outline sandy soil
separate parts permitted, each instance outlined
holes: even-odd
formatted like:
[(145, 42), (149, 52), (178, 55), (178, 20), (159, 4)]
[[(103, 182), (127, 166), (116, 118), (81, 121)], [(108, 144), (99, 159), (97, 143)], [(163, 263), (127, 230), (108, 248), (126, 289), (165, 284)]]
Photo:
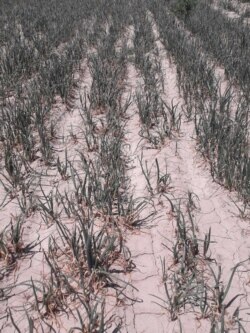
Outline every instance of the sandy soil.
[[(201, 319), (196, 311), (187, 311), (179, 316), (179, 320), (171, 321), (168, 311), (161, 306), (166, 298), (163, 280), (162, 264), (165, 260), (167, 269), (171, 270), (174, 266), (172, 253), (165, 245), (171, 248), (176, 236), (176, 225), (167, 196), (175, 203), (183, 205), (188, 193), (194, 193), (197, 206), (194, 215), (195, 224), (200, 240), (211, 229), (211, 256), (222, 269), (222, 281), (227, 283), (231, 270), (236, 264), (249, 258), (250, 252), (249, 236), (250, 232), (249, 219), (244, 219), (239, 216), (239, 211), (233, 202), (240, 204), (235, 193), (230, 193), (212, 180), (207, 162), (203, 160), (197, 151), (193, 123), (187, 121), (183, 115), (180, 131), (171, 139), (166, 139), (165, 144), (157, 149), (153, 148), (139, 135), (141, 127), (135, 101), (132, 101), (127, 113), (125, 142), (128, 148), (126, 152), (129, 161), (127, 173), (130, 179), (130, 191), (139, 202), (145, 201), (145, 205), (140, 218), (151, 216), (138, 228), (124, 230), (126, 245), (130, 251), (136, 269), (119, 278), (130, 284), (127, 288), (124, 304), (116, 304), (113, 297), (107, 296), (108, 313), (114, 313), (122, 319), (122, 332), (137, 333), (180, 333), (180, 321), (184, 332), (210, 332), (209, 319)], [(25, 242), (39, 241), (32, 255), (17, 262), (15, 267), (1, 283), (1, 288), (14, 282), (17, 286), (14, 291), (15, 296), (3, 302), (0, 311), (1, 332), (6, 333), (14, 332), (6, 315), (6, 308), (18, 309), (28, 302), (30, 295), (20, 283), (31, 278), (39, 280), (49, 272), (44, 262), (44, 255), (40, 248), (48, 249), (48, 237), (56, 233), (55, 225), (47, 226), (35, 215), (31, 214), (26, 221), (25, 230)], [(78, 94), (75, 99), (74, 107), (70, 113), (63, 109), (59, 101), (54, 116), (58, 124), (58, 137), (52, 145), (56, 155), (63, 161), (67, 149), (69, 161), (78, 168), (77, 151), (87, 149), (82, 134), (82, 119), (80, 115), (80, 99)], [(248, 320), (250, 284), (249, 261), (245, 261), (234, 277), (228, 298), (229, 300), (237, 294), (241, 295), (227, 311), (226, 318), (228, 322), (237, 306), (241, 307), (241, 317)], [(166, 54), (159, 39), (155, 45), (158, 49), (164, 74), (164, 97), (166, 102), (178, 104), (178, 109), (180, 113), (184, 104), (178, 90), (175, 65)], [(70, 181), (62, 180), (55, 167), (45, 167), (42, 162), (36, 161), (32, 167), (37, 172), (42, 171), (45, 175), (34, 181), (34, 192), (40, 182), (46, 194), (53, 190), (71, 192)], [(141, 77), (132, 64), (128, 64), (125, 98), (129, 95), (134, 97), (136, 90), (141, 85)], [(1, 208), (1, 224), (4, 228), (9, 222), (11, 217), (19, 214), (16, 198)], [(167, 187), (160, 193), (156, 189), (156, 158), (164, 173), (166, 169), (170, 180)], [(91, 77), (85, 62), (78, 90), (81, 95), (90, 90)], [(146, 180), (141, 170), (140, 159), (148, 165), (154, 190), (153, 196), (148, 192)], [(66, 317), (57, 318), (57, 332), (66, 332), (75, 321), (68, 322)], [(23, 313), (16, 311), (15, 317), (20, 327), (25, 327)], [(250, 331), (250, 321), (243, 324), (246, 332)], [(0, 199), (4, 199), (5, 193), (1, 188)], [(65, 218), (65, 223), (72, 224), (69, 220)], [(36, 195), (41, 195), (38, 188)], [(102, 116), (96, 115), (97, 120)], [(87, 154), (91, 159), (91, 153)]]
[[(149, 197), (139, 160), (142, 155), (144, 160), (148, 162), (152, 183), (156, 181), (155, 158), (159, 160), (160, 166), (166, 164), (171, 180), (167, 193), (177, 199), (183, 197), (189, 192), (193, 193), (197, 196), (199, 208), (196, 213), (195, 219), (198, 232), (202, 239), (211, 226), (213, 242), (211, 256), (216, 259), (217, 263), (222, 265), (223, 275), (223, 280), (227, 281), (233, 266), (249, 257), (250, 244), (246, 236), (250, 231), (248, 221), (240, 218), (238, 210), (231, 200), (237, 201), (237, 195), (227, 191), (213, 181), (206, 163), (199, 155), (196, 149), (196, 143), (193, 124), (183, 119), (181, 130), (173, 140), (167, 140), (164, 146), (159, 149), (153, 149), (139, 136), (140, 126), (139, 116), (136, 112), (136, 108), (133, 104), (129, 111), (130, 120), (127, 125), (128, 129), (127, 140), (130, 146), (131, 168), (129, 172), (134, 191), (138, 197)], [(146, 208), (146, 214), (155, 209), (154, 219), (139, 231), (129, 235), (127, 244), (132, 253), (136, 268), (130, 275), (129, 282), (138, 289), (133, 291), (132, 296), (138, 300), (132, 307), (125, 307), (124, 332), (180, 332), (179, 322), (169, 322), (169, 314), (159, 306), (159, 298), (164, 298), (164, 291), (162, 277), (162, 261), (164, 257), (170, 268), (173, 262), (170, 254), (163, 245), (166, 241), (174, 238), (175, 236), (171, 211), (167, 200), (160, 195), (155, 195)], [(166, 56), (162, 45), (158, 40), (157, 45), (161, 55), (165, 82), (166, 101), (180, 103), (180, 109), (183, 102), (178, 92), (175, 66)], [(233, 281), (231, 293), (229, 297), (239, 293), (243, 295), (239, 301), (241, 308), (248, 309), (250, 300), (248, 295), (250, 290), (248, 269), (249, 261), (242, 270), (238, 272)], [(208, 320), (198, 320), (198, 314), (184, 314), (180, 319), (184, 332), (209, 332)], [(128, 73), (128, 85), (133, 93), (140, 84), (140, 79), (134, 67), (130, 65)], [(245, 327), (246, 331), (250, 328), (248, 323)]]

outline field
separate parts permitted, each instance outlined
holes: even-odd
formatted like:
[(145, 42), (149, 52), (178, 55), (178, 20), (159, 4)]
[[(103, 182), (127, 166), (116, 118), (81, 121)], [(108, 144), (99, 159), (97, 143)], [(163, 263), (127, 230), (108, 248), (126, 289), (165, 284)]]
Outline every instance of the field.
[(21, 0), (0, 0), (0, 333), (119, 333), (250, 333), (250, 134), (249, 113), (250, 79), (250, 1), (230, 0)]

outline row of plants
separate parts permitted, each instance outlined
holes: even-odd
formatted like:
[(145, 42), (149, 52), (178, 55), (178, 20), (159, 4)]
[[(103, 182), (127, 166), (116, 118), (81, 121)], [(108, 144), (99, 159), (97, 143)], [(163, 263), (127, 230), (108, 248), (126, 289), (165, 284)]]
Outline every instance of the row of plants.
[(169, 218), (174, 219), (175, 223), (174, 236), (172, 240), (169, 235), (165, 235), (165, 240), (162, 245), (171, 253), (172, 259), (170, 264), (169, 259), (169, 255), (162, 259), (162, 276), (165, 293), (165, 297), (153, 295), (157, 304), (168, 313), (171, 321), (179, 320), (180, 332), (184, 331), (185, 327), (182, 323), (182, 315), (188, 313), (193, 313), (197, 320), (209, 319), (210, 324), (209, 333), (223, 333), (236, 330), (243, 333), (246, 332), (244, 321), (241, 317), (240, 312), (245, 310), (238, 306), (234, 306), (238, 299), (244, 296), (243, 294), (232, 294), (232, 285), (234, 277), (244, 263), (249, 262), (249, 259), (234, 266), (231, 271), (228, 280), (223, 273), (223, 268), (212, 256), (214, 249), (210, 248), (213, 244), (211, 227), (204, 235), (203, 240), (200, 235), (198, 226), (196, 223), (196, 214), (199, 210), (199, 199), (195, 193), (189, 192), (181, 199), (177, 199), (169, 192), (171, 188), (171, 175), (168, 173), (167, 162), (165, 166), (156, 159), (153, 163), (145, 160), (142, 153), (140, 160), (141, 171), (144, 176), (147, 190), (151, 199), (159, 197), (161, 202), (166, 200), (170, 208)]
[(161, 60), (155, 39), (155, 33), (153, 29), (152, 21), (145, 7), (144, 10), (140, 10), (140, 12), (135, 12), (134, 17), (134, 63), (142, 78), (142, 84), (138, 88), (136, 94), (136, 103), (142, 127), (140, 132), (140, 136), (145, 139), (156, 148), (164, 144), (166, 137), (171, 138), (174, 133), (179, 131), (181, 123), (181, 116), (178, 109), (178, 105), (174, 105), (173, 100), (170, 106), (166, 101), (164, 87), (164, 77)]
[[(168, 9), (163, 1), (154, 6), (150, 1), (151, 6), (149, 7), (154, 14), (158, 26), (163, 43), (169, 53), (174, 57), (177, 67), (178, 83), (186, 104), (186, 113), (187, 117), (194, 120), (199, 149), (209, 162), (214, 180), (225, 186), (231, 190), (236, 189), (243, 198), (246, 203), (249, 199), (249, 153), (248, 149), (249, 135), (248, 111), (249, 107), (247, 99), (243, 96), (236, 100), (230, 85), (222, 93), (221, 83), (216, 77), (213, 66), (201, 47), (200, 43), (193, 38), (188, 38), (185, 31), (176, 18)], [(235, 99), (238, 103), (235, 111)]]
[[(29, 138), (24, 129), (24, 125), (37, 122), (44, 130), (54, 133), (50, 127), (49, 110), (40, 91), (33, 98), (34, 88), (27, 98), (26, 104), (21, 104), (24, 111), (16, 110), (14, 115), (18, 120), (14, 126), (10, 113), (5, 108), (6, 128), (11, 135), (4, 137), (15, 150), (6, 148), (5, 169), (2, 174), (6, 194), (11, 200), (15, 197), (18, 202), (21, 214), (1, 233), (1, 264), (3, 264), (2, 278), (6, 277), (19, 259), (26, 255), (32, 255), (34, 249), (43, 242), (27, 243), (23, 238), (25, 223), (30, 215), (34, 216), (48, 227), (56, 226), (56, 230), (50, 238), (48, 248), (43, 248), (43, 254), (48, 273), (40, 280), (31, 280), (20, 284), (30, 296), (22, 309), (26, 314), (28, 331), (43, 330), (47, 327), (53, 332), (57, 331), (55, 316), (65, 314), (72, 317), (77, 324), (68, 331), (73, 332), (79, 331), (88, 332), (118, 332), (121, 326), (120, 318), (114, 324), (115, 317), (107, 315), (105, 308), (105, 297), (110, 293), (117, 303), (128, 300), (125, 291), (127, 284), (119, 278), (118, 274), (130, 271), (133, 267), (129, 251), (124, 244), (123, 228), (136, 226), (141, 223), (138, 217), (142, 204), (129, 195), (127, 190), (129, 185), (125, 172), (127, 162), (124, 153), (124, 123), (130, 100), (123, 101), (124, 83), (127, 56), (126, 42), (119, 51), (115, 45), (123, 35), (124, 19), (119, 23), (116, 4), (106, 11), (102, 11), (102, 6), (98, 7), (94, 21), (100, 23), (95, 28), (101, 34), (89, 33), (86, 40), (94, 51), (88, 53), (87, 60), (92, 79), (91, 91), (81, 96), (81, 109), (83, 146), (77, 154), (81, 163), (76, 165), (69, 157), (66, 150), (64, 159), (56, 158), (56, 151), (48, 159), (48, 169), (56, 166), (58, 173), (61, 177), (60, 184), (65, 183), (67, 190), (63, 191), (61, 187), (57, 186), (48, 191), (42, 181), (47, 175), (37, 175), (39, 185), (35, 193), (29, 189), (32, 183), (30, 178), (32, 169), (29, 164), (33, 161), (23, 155), (21, 143), (15, 141)], [(17, 314), (21, 309), (13, 307), (8, 310), (7, 318), (9, 322), (19, 333), (22, 329)], [(19, 283), (2, 288), (1, 301), (14, 297)], [(50, 136), (46, 143), (52, 150), (54, 137)], [(60, 75), (54, 74), (52, 80), (60, 80)], [(33, 126), (28, 134), (36, 135)], [(37, 97), (41, 102), (39, 110), (36, 101)], [(51, 85), (51, 89), (56, 89), (56, 85)], [(27, 174), (23, 174), (25, 165)], [(78, 52), (83, 57), (85, 52)], [(5, 199), (1, 206), (6, 205)], [(72, 310), (73, 303), (76, 310)], [(125, 5), (121, 0), (120, 5)]]
[(0, 78), (1, 84), (1, 97), (9, 96), (9, 94), (13, 94), (16, 90), (24, 81), (32, 78), (36, 74), (40, 72), (46, 62), (49, 61), (54, 52), (62, 47), (75, 38), (77, 32), (82, 33), (89, 14), (90, 14), (89, 1), (62, 2), (55, 0), (48, 2), (43, 2), (26, 0), (20, 3), (19, 1), (3, 2), (1, 8), (1, 35), (0, 39), (1, 51), (1, 74)]
[(210, 323), (210, 333), (223, 333), (236, 330), (239, 332), (245, 333), (244, 322), (241, 318), (240, 313), (241, 310), (239, 306), (231, 309), (236, 301), (243, 295), (239, 294), (232, 295), (231, 290), (234, 276), (239, 268), (245, 261), (237, 264), (232, 269), (227, 281), (223, 277), (223, 268), (212, 256), (212, 251), (211, 246), (214, 242), (211, 238), (211, 227), (201, 240), (195, 220), (196, 213), (199, 208), (199, 199), (194, 193), (188, 192), (186, 198), (176, 200), (175, 198), (168, 197), (171, 209), (171, 214), (175, 221), (175, 237), (173, 241), (168, 240), (167, 236), (164, 245), (172, 254), (172, 264), (168, 265), (165, 259), (162, 260), (162, 266), (163, 280), (166, 298), (162, 299), (158, 297), (156, 302), (168, 312), (172, 321), (179, 320), (181, 330), (182, 330), (181, 315), (187, 312), (193, 312), (198, 320), (209, 319)]
[(250, 52), (250, 33), (249, 26), (245, 24), (243, 18), (232, 19), (223, 14), (220, 10), (215, 9), (212, 5), (205, 1), (200, 1), (194, 4), (186, 17), (178, 15), (183, 21), (187, 29), (191, 31), (193, 35), (199, 37), (203, 48), (210, 54), (225, 68), (225, 72), (228, 77), (234, 79), (247, 97), (249, 96), (250, 79), (250, 75), (248, 63)]
[[(38, 159), (47, 165), (51, 164), (54, 158), (52, 142), (56, 137), (57, 128), (55, 118), (52, 112), (56, 98), (60, 96), (62, 102), (69, 107), (77, 84), (74, 75), (86, 53), (86, 48), (83, 36), (78, 34), (79, 29), (83, 30), (83, 21), (80, 26), (80, 17), (77, 21), (78, 28), (70, 23), (67, 19), (67, 13), (71, 8), (56, 1), (52, 3), (45, 2), (43, 6), (38, 2), (26, 1), (22, 3), (13, 1), (13, 3), (4, 2), (1, 14), (1, 21), (4, 25), (1, 36), (1, 98), (0, 115), (1, 121), (0, 130), (2, 158), (1, 165), (1, 184), (6, 193), (6, 200), (16, 198), (24, 205), (25, 198), (30, 196), (30, 187), (29, 176), (35, 177), (36, 172), (32, 169), (32, 163)], [(21, 190), (22, 196), (21, 202), (18, 194)], [(72, 15), (77, 15), (76, 7)]]
[[(1, 120), (0, 131), (1, 145), (4, 151), (12, 151), (13, 158), (7, 155), (5, 159), (21, 160), (26, 159), (30, 162), (41, 156), (45, 163), (49, 164), (53, 158), (53, 152), (50, 142), (54, 139), (56, 128), (55, 121), (51, 121), (51, 112), (56, 98), (60, 96), (62, 101), (69, 109), (74, 95), (74, 90), (77, 86), (77, 81), (74, 75), (86, 53), (87, 45), (92, 47), (104, 29), (105, 23), (111, 16), (113, 21), (111, 38), (116, 38), (116, 31), (120, 26), (124, 27), (129, 19), (120, 19), (119, 14), (114, 8), (124, 6), (122, 1), (113, 6), (105, 6), (106, 2), (95, 4), (87, 0), (82, 2), (67, 3), (55, 1), (51, 3), (46, 2), (42, 4), (38, 1), (26, 1), (22, 3), (3, 3), (2, 18), (3, 28), (1, 42), (2, 47), (0, 55), (1, 59), (0, 83), (1, 107)], [(107, 7), (104, 12), (101, 6)], [(99, 15), (94, 15), (95, 11)]]
[[(64, 46), (59, 50), (55, 50), (51, 47), (49, 56), (39, 66), (39, 72), (31, 79), (27, 81), (23, 75), (19, 85), (17, 76), (14, 79), (16, 90), (11, 97), (3, 98), (0, 111), (1, 121), (0, 130), (1, 146), (3, 153), (3, 162), (1, 166), (1, 173), (3, 177), (2, 185), (12, 198), (20, 187), (30, 170), (30, 166), (35, 160), (40, 159), (47, 165), (54, 163), (54, 154), (52, 142), (56, 137), (57, 128), (55, 116), (53, 118), (55, 98), (59, 95), (62, 103), (64, 103), (69, 110), (74, 99), (77, 81), (73, 73), (78, 70), (82, 60), (86, 55), (86, 44), (91, 45), (96, 41), (95, 32), (90, 27), (86, 36), (83, 35), (83, 29), (79, 32), (74, 31), (74, 38), (68, 41), (64, 40)], [(9, 15), (14, 15), (17, 21), (22, 20), (27, 23), (24, 18), (32, 12), (34, 21), (39, 19), (40, 4), (36, 3), (26, 3), (21, 6), (20, 12), (16, 13), (16, 9), (19, 9), (18, 5), (10, 8), (6, 5), (11, 11)], [(106, 19), (114, 9), (104, 12), (98, 6), (97, 11), (98, 15), (92, 21), (101, 23), (101, 32), (106, 21), (101, 21), (106, 14)], [(56, 15), (47, 2), (44, 12), (51, 11), (50, 15)], [(29, 35), (32, 36), (36, 25), (31, 24)], [(83, 26), (88, 22), (81, 17), (78, 22)], [(46, 24), (46, 30), (49, 39), (52, 33)], [(48, 25), (53, 25), (53, 19), (48, 15)], [(24, 62), (21, 66), (25, 71), (27, 66)], [(23, 11), (25, 7), (28, 10), (26, 15)], [(88, 1), (83, 5), (88, 9)], [(73, 37), (71, 28), (69, 37)], [(48, 41), (48, 47), (53, 42)], [(15, 71), (19, 70), (15, 64)], [(65, 18), (66, 11), (61, 19)], [(56, 10), (56, 4), (52, 7)], [(114, 21), (119, 22), (116, 17)], [(61, 23), (61, 21), (56, 20), (56, 22)], [(97, 27), (95, 31), (100, 31)], [(5, 74), (10, 77), (9, 73)]]

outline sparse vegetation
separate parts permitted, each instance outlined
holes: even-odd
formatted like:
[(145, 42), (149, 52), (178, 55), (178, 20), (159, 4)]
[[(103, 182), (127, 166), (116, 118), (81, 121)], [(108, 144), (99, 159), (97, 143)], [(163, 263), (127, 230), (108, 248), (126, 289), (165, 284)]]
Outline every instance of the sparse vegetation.
[[(109, 333), (132, 331), (144, 331), (153, 328), (136, 317), (150, 316), (155, 302), (162, 313), (161, 328), (177, 320), (180, 332), (192, 332), (184, 316), (190, 315), (190, 322), (205, 321), (207, 333), (247, 332), (249, 323), (247, 311), (249, 258), (242, 258), (246, 243), (238, 244), (244, 236), (238, 226), (249, 218), (250, 178), (249, 143), (249, 29), (242, 18), (231, 20), (223, 15), (221, 9), (214, 9), (212, 2), (189, 0), (116, 0), (66, 0), (2, 1), (0, 11), (0, 316), (0, 332)], [(230, 259), (230, 271), (227, 258), (216, 254), (215, 248), (221, 245), (229, 247), (228, 239), (243, 252)], [(210, 171), (210, 175), (195, 164), (194, 147), (198, 150), (197, 157)], [(224, 188), (223, 206), (216, 205), (215, 192)], [(231, 202), (230, 208), (239, 215), (232, 222), (225, 202)], [(225, 228), (225, 234), (215, 239), (214, 231), (218, 226)], [(224, 68), (225, 76), (223, 80), (217, 76), (217, 63)], [(230, 10), (231, 1), (224, 1), (224, 7)], [(203, 221), (210, 214), (216, 221)], [(231, 201), (224, 199), (233, 192)], [(202, 198), (195, 194), (197, 188)]]

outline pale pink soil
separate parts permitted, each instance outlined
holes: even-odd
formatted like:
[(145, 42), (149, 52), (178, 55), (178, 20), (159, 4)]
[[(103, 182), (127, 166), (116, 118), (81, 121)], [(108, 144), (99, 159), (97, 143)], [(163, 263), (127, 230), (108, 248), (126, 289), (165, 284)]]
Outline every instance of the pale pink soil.
[[(138, 200), (149, 200), (141, 216), (148, 216), (151, 212), (155, 212), (154, 218), (149, 219), (148, 223), (139, 229), (126, 231), (126, 244), (130, 251), (136, 267), (134, 271), (120, 278), (132, 285), (127, 287), (126, 295), (137, 301), (132, 302), (124, 298), (124, 304), (117, 305), (114, 297), (107, 297), (107, 312), (122, 318), (122, 332), (133, 333), (180, 333), (178, 321), (171, 322), (168, 313), (157, 304), (162, 302), (155, 297), (165, 298), (162, 277), (162, 271), (161, 260), (165, 258), (168, 267), (173, 264), (172, 254), (162, 244), (168, 244), (171, 248), (171, 242), (175, 236), (175, 223), (170, 210), (170, 205), (164, 197), (157, 194), (151, 199), (146, 187), (146, 182), (141, 170), (139, 159), (143, 151), (143, 161), (148, 161), (152, 184), (156, 185), (156, 174), (155, 157), (164, 172), (166, 164), (171, 178), (170, 186), (165, 193), (177, 198), (185, 197), (188, 191), (194, 192), (199, 198), (199, 209), (196, 213), (195, 220), (201, 240), (211, 227), (212, 231), (212, 255), (223, 268), (223, 281), (227, 282), (232, 267), (240, 261), (247, 259), (250, 253), (250, 243), (248, 239), (250, 232), (249, 221), (241, 219), (238, 215), (238, 211), (231, 199), (237, 200), (236, 193), (230, 193), (217, 184), (213, 182), (206, 163), (197, 152), (193, 124), (185, 121), (183, 115), (181, 129), (172, 140), (166, 140), (165, 144), (158, 149), (152, 149), (139, 135), (141, 125), (134, 101), (128, 111), (129, 119), (126, 126), (126, 143), (130, 146), (126, 152), (129, 158), (128, 174), (131, 179), (131, 191)], [(59, 109), (60, 119), (58, 125), (60, 138), (54, 144), (58, 155), (63, 161), (65, 148), (67, 148), (69, 160), (77, 167), (76, 153), (78, 149), (82, 150), (85, 146), (81, 133), (81, 127), (82, 121), (79, 114), (80, 102), (76, 99), (75, 107), (71, 114)], [(18, 263), (19, 268), (0, 284), (25, 281), (32, 277), (39, 280), (48, 270), (44, 262), (43, 254), (41, 252)], [(170, 104), (172, 100), (179, 105), (179, 111), (183, 102), (178, 92), (175, 66), (168, 60), (161, 43), (157, 42), (164, 72), (165, 88), (165, 99)], [(243, 308), (250, 308), (250, 284), (249, 263), (245, 263), (245, 272), (237, 273), (233, 281), (231, 292), (228, 298), (238, 293), (245, 294), (233, 304), (232, 309), (239, 305)], [(48, 237), (55, 232), (55, 226), (48, 228), (35, 216), (30, 217), (26, 223), (25, 236), (28, 241), (36, 239), (38, 234), (43, 241), (40, 246), (47, 251), (48, 245)], [(194, 313), (187, 313), (180, 316), (184, 333), (190, 333), (197, 332), (208, 333), (210, 328), (208, 319), (197, 320), (198, 315)], [(47, 170), (51, 177), (42, 177), (43, 186), (47, 185), (47, 194), (56, 184), (60, 191), (66, 190), (71, 191), (69, 181), (62, 181), (56, 169), (51, 168)], [(133, 66), (129, 64), (128, 69), (127, 88), (126, 95), (133, 94), (141, 83), (141, 79)], [(1, 226), (8, 224), (11, 214), (19, 213), (14, 199), (10, 204), (1, 209)], [(4, 304), (0, 309), (0, 318), (6, 314), (6, 306), (11, 308), (25, 303), (25, 294), (20, 294)], [(57, 318), (58, 322), (58, 332), (67, 332), (75, 323), (62, 316)], [(83, 92), (85, 88), (89, 91), (91, 83), (91, 78), (87, 69), (79, 90)], [(16, 312), (15, 317), (20, 327), (27, 327), (23, 314)], [(7, 325), (5, 320), (1, 320), (1, 333), (11, 333), (15, 331)], [(241, 317), (248, 320), (247, 311), (241, 312)], [(23, 292), (23, 287), (16, 286), (15, 292)], [(244, 324), (246, 332), (250, 331), (250, 323)], [(70, 131), (77, 136), (77, 142), (73, 141)], [(44, 165), (39, 165), (34, 166), (37, 170), (44, 169)], [(0, 193), (2, 198), (4, 194), (2, 188)]]
[[(232, 267), (239, 262), (248, 258), (250, 250), (250, 243), (246, 236), (250, 232), (249, 221), (239, 218), (237, 209), (232, 202), (232, 199), (237, 201), (235, 193), (230, 193), (217, 184), (213, 182), (206, 163), (197, 152), (193, 124), (184, 120), (181, 127), (181, 132), (171, 141), (167, 140), (165, 146), (160, 149), (149, 149), (148, 144), (139, 137), (140, 125), (139, 117), (135, 105), (129, 109), (130, 119), (127, 125), (128, 129), (127, 140), (130, 145), (130, 154), (132, 162), (132, 168), (129, 172), (136, 196), (141, 197), (149, 197), (146, 187), (146, 182), (139, 163), (139, 158), (143, 152), (144, 159), (152, 169), (151, 182), (155, 182), (155, 159), (156, 157), (163, 169), (166, 162), (171, 178), (171, 183), (168, 193), (177, 198), (184, 197), (188, 191), (195, 193), (199, 199), (199, 211), (195, 216), (198, 232), (202, 240), (211, 226), (213, 243), (211, 256), (223, 267), (223, 281), (227, 283)], [(154, 302), (162, 303), (153, 296), (156, 296), (166, 300), (163, 289), (161, 259), (165, 258), (168, 265), (172, 265), (171, 253), (163, 247), (162, 243), (167, 243), (166, 238), (170, 240), (174, 238), (174, 230), (169, 205), (164, 198), (156, 195), (152, 201), (156, 212), (155, 219), (145, 227), (129, 236), (127, 244), (131, 251), (136, 265), (136, 270), (130, 274), (130, 282), (139, 290), (133, 291), (132, 296), (139, 300), (131, 307), (125, 307), (124, 332), (136, 333), (153, 332), (165, 333), (170, 332), (180, 332), (179, 323), (169, 321), (169, 314)], [(181, 107), (182, 100), (178, 93), (175, 66), (169, 63), (160, 41), (157, 45), (160, 51), (164, 72), (166, 100), (170, 103), (173, 98), (175, 103), (179, 102)], [(245, 266), (246, 271), (237, 274), (234, 278), (228, 299), (239, 293), (245, 294), (231, 307), (235, 310), (236, 304), (243, 308), (249, 308), (250, 275), (247, 271), (248, 262)], [(184, 332), (209, 332), (210, 326), (208, 320), (197, 320), (199, 315), (188, 313), (180, 317)], [(140, 81), (134, 68), (129, 66), (128, 84), (133, 92)], [(145, 214), (150, 213), (152, 207), (149, 203)], [(243, 318), (247, 319), (246, 310), (242, 312)], [(247, 332), (250, 328), (249, 323), (244, 325)], [(167, 245), (171, 247), (171, 242)]]

